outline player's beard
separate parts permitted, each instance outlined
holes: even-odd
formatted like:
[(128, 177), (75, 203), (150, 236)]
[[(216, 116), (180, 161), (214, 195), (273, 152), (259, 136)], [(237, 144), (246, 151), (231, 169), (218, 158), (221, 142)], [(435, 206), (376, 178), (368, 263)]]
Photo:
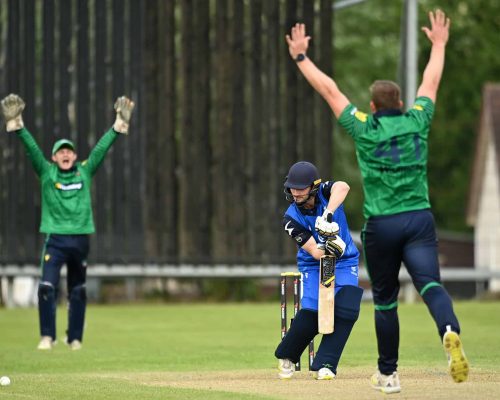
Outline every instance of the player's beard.
[(314, 207), (314, 195), (312, 198), (310, 194), (306, 195), (302, 195), (297, 197), (299, 198), (294, 198), (294, 200), (298, 207), (308, 209), (310, 209)]

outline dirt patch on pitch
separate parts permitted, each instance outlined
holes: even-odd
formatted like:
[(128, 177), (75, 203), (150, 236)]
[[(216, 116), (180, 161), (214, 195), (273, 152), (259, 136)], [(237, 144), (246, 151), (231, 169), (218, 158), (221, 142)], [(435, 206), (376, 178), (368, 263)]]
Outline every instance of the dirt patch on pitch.
[[(283, 381), (276, 378), (276, 372), (272, 370), (254, 370), (199, 372), (167, 372), (123, 374), (105, 374), (110, 377), (128, 380), (145, 385), (224, 392), (247, 394), (256, 394), (278, 399), (309, 400), (313, 398), (337, 398), (376, 399), (386, 395), (372, 389), (369, 385), (369, 380), (372, 370), (350, 368), (343, 370), (343, 374), (331, 381), (317, 381), (313, 379), (309, 372), (297, 372), (291, 380)], [(472, 371), (469, 381), (456, 385), (444, 371), (431, 370), (401, 369), (400, 373), (402, 392), (391, 397), (403, 399), (454, 399), (458, 398), (471, 399), (500, 399), (500, 374), (484, 371)]]

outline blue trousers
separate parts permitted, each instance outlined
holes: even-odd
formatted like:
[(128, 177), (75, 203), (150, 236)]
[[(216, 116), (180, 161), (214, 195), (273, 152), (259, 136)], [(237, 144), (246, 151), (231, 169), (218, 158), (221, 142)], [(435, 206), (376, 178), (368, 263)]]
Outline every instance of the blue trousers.
[[(302, 272), (301, 308), (316, 311), (318, 310), (319, 273), (319, 267), (316, 269), (310, 269), (305, 272)], [(347, 286), (358, 286), (358, 268), (357, 264), (352, 266), (337, 266), (335, 273), (335, 294), (337, 294), (342, 287)]]
[(453, 310), (451, 298), (441, 284), (438, 259), (438, 250), (434, 219), (430, 210), (425, 209), (386, 216), (372, 217), (368, 219), (362, 232), (362, 237), (367, 269), (372, 286), (375, 309), (375, 324), (379, 356), (378, 365), (381, 373), (390, 374), (397, 370), (399, 339), (399, 323), (397, 311), (400, 284), (398, 278), (401, 262), (405, 264), (415, 287), (422, 297), (437, 326), (439, 334), (443, 337), (448, 325), (453, 331), (460, 332), (460, 326)]
[(41, 276), (38, 291), (40, 332), (41, 336), (49, 336), (56, 340), (56, 309), (60, 279), (61, 267), (66, 264), (67, 270), (68, 314), (68, 326), (67, 335), (68, 343), (76, 339), (82, 341), (86, 302), (86, 293), (85, 289), (87, 258), (89, 251), (89, 235), (68, 235), (48, 234), (42, 254), (41, 267)]

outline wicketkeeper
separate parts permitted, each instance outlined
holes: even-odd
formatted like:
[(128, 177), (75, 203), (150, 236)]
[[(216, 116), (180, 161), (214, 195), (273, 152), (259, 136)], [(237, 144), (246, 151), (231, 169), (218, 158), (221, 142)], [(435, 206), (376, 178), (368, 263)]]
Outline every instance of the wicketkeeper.
[(6, 123), (6, 132), (15, 132), (22, 142), (41, 184), (42, 209), (40, 231), (46, 235), (41, 261), (41, 277), (38, 289), (40, 333), (42, 337), (37, 349), (50, 350), (56, 342), (56, 308), (61, 267), (67, 264), (68, 319), (67, 342), (73, 350), (81, 349), (86, 305), (86, 269), (89, 250), (89, 235), (95, 232), (91, 201), (91, 180), (108, 151), (118, 136), (127, 134), (134, 103), (126, 97), (119, 97), (115, 103), (116, 119), (113, 126), (102, 137), (85, 161), (77, 162), (77, 154), (73, 142), (67, 139), (59, 139), (52, 147), (51, 162), (47, 160), (31, 134), (24, 126), (22, 114), (26, 104), (17, 94), (10, 94), (1, 101), (1, 110)]
[(324, 335), (313, 362), (311, 369), (316, 372), (315, 377), (320, 380), (329, 380), (336, 376), (338, 363), (353, 326), (359, 315), (361, 298), (363, 290), (358, 287), (358, 266), (359, 252), (352, 239), (342, 204), (350, 188), (345, 182), (321, 182), (317, 168), (309, 162), (301, 161), (294, 164), (290, 169), (284, 185), (286, 199), (291, 203), (285, 213), (283, 223), (285, 231), (292, 237), (298, 247), (297, 258), (298, 269), (302, 276), (302, 289), (301, 308), (295, 317), (289, 330), (275, 351), (275, 355), (279, 360), (279, 376), (282, 380), (291, 378), (295, 370), (295, 365), (308, 344), (318, 333), (318, 298), (320, 258), (325, 255), (325, 250), (337, 257), (335, 285), (334, 333)]

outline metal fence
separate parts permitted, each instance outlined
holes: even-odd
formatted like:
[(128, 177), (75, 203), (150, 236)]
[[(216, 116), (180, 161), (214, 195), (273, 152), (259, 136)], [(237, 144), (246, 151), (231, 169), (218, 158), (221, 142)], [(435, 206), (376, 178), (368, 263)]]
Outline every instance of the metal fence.
[[(107, 280), (122, 281), (125, 285), (128, 300), (132, 301), (136, 299), (137, 282), (143, 280), (162, 279), (192, 279), (196, 281), (203, 279), (251, 279), (275, 278), (277, 288), (281, 272), (296, 271), (296, 266), (289, 264), (246, 265), (238, 264), (187, 264), (105, 265), (93, 265), (87, 272), (88, 280), (99, 286), (101, 282)], [(452, 296), (463, 298), (480, 297), (486, 293), (492, 280), (500, 280), (500, 271), (457, 267), (449, 267), (441, 269), (441, 279)], [(0, 305), (2, 301), (7, 308), (16, 306), (14, 299), (14, 279), (22, 277), (33, 278), (35, 283), (38, 278), (40, 268), (33, 266), (0, 265)], [(407, 302), (414, 302), (419, 295), (414, 288), (411, 278), (406, 269), (402, 268), (399, 275), (402, 299)], [(359, 273), (360, 285), (366, 288), (365, 295), (371, 297), (368, 274), (364, 268), (360, 268)], [(35, 302), (36, 286), (32, 285), (32, 298)], [(64, 268), (61, 275), (65, 276), (66, 271)]]

